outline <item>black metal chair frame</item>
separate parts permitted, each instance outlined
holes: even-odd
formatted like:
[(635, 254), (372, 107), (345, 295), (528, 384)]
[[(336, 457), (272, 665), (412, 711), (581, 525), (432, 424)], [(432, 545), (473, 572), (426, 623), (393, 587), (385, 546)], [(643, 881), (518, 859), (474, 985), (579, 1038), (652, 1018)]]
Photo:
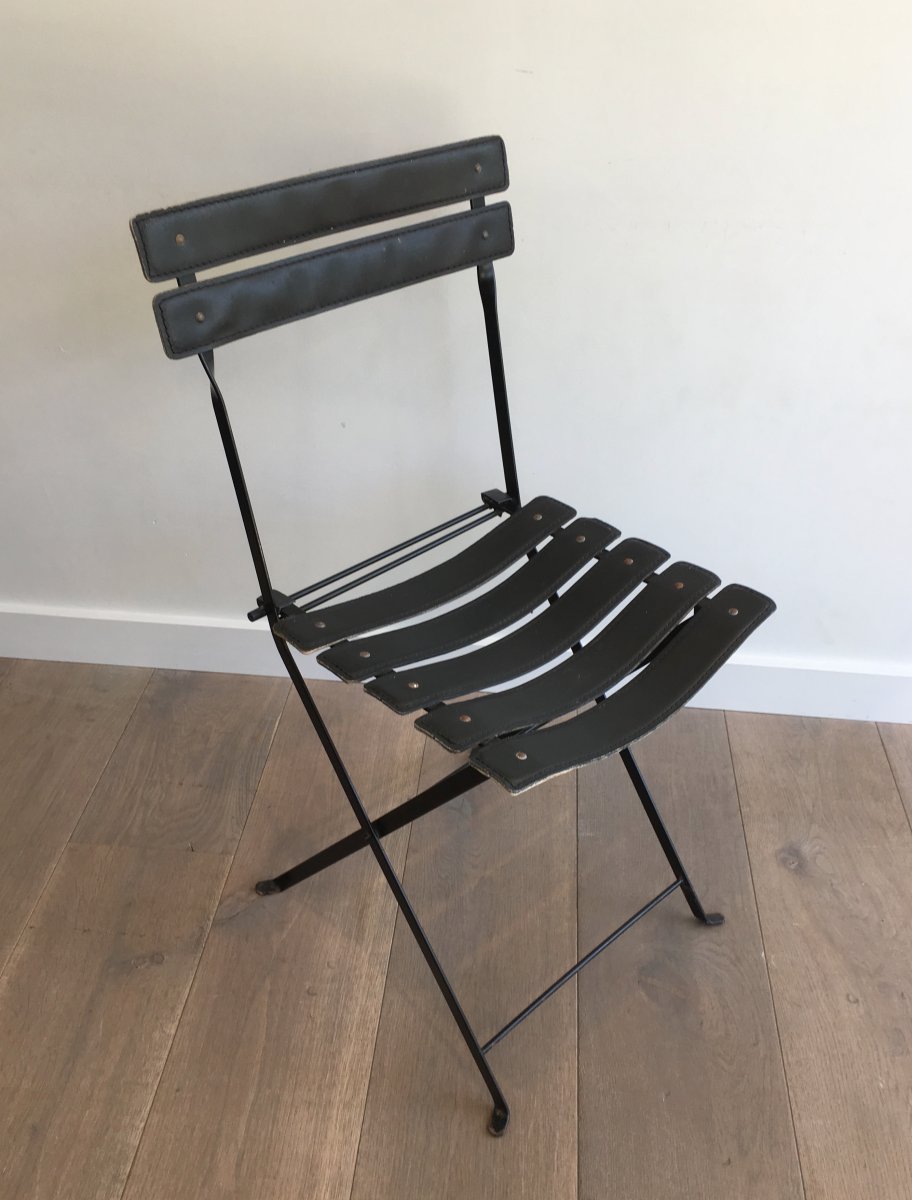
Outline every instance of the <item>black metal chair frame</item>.
[[(391, 669), (370, 671), (371, 652), (348, 635), (393, 624), (390, 620), (440, 606), (443, 586), (429, 587), (431, 572), (417, 579), (425, 594), (391, 609), (360, 611), (334, 633), (334, 621), (352, 607), (325, 608), (328, 602), (492, 520), (521, 518), (534, 532), (511, 548), (509, 562), (526, 559), (526, 579), (546, 537), (554, 547), (572, 510), (543, 498), (524, 509), (521, 505), (501, 344), (493, 260), (514, 250), (509, 205), (485, 206), (487, 196), (508, 186), (504, 145), (498, 137), (483, 139), (313, 175), (142, 215), (130, 225), (147, 279), (175, 278), (179, 289), (156, 296), (155, 311), (166, 354), (175, 358), (196, 354), (208, 378), (211, 399), (260, 590), (249, 620), (268, 618), (275, 646), (359, 825), (356, 831), (255, 888), (261, 896), (282, 892), (365, 847), (371, 849), (492, 1098), (489, 1132), (500, 1136), (508, 1124), (509, 1106), (487, 1058), (493, 1047), (634, 924), (680, 888), (695, 918), (708, 926), (722, 923), (721, 914), (705, 912), (628, 745), (677, 710), (775, 606), (764, 596), (733, 584), (707, 603), (705, 596), (720, 581), (710, 573), (679, 563), (658, 577), (653, 570), (668, 555), (647, 543), (625, 542), (611, 569), (617, 572), (647, 550), (636, 584), (667, 584), (656, 596), (683, 592), (674, 609), (635, 638), (629, 654), (587, 682), (584, 694), (564, 689), (564, 713), (581, 702), (603, 703), (618, 679), (640, 679), (636, 693), (623, 688), (611, 735), (572, 720), (553, 727), (542, 685), (520, 697), (527, 710), (534, 695), (536, 717), (502, 715), (467, 763), (377, 819), (371, 819), (290, 649), (331, 648), (319, 657), (345, 679), (374, 677), (367, 689), (399, 711), (427, 708), (419, 726), (455, 751), (475, 744), (451, 731), (472, 724), (472, 715), (434, 698), (422, 705), (401, 688), (420, 688)], [(505, 488), (483, 491), (479, 505), (295, 592), (283, 593), (273, 587), (222, 391), (215, 377), (214, 347), (289, 321), (466, 267), (475, 267), (483, 311)], [(513, 792), (617, 750), (673, 874), (672, 882), (628, 918), (483, 1043), (475, 1033), (383, 846), (384, 837), (493, 777)], [(200, 282), (195, 273), (257, 252), (460, 201), (469, 201), (468, 211)], [(537, 581), (538, 592), (524, 597), (499, 622), (561, 603), (561, 588), (581, 562), (573, 558)], [(589, 562), (607, 562), (605, 547), (618, 533), (599, 522), (569, 526), (597, 533)], [(467, 677), (441, 690), (443, 700), (487, 686)], [(591, 624), (632, 589), (624, 583), (587, 620)], [(517, 748), (517, 734), (543, 737), (541, 755)], [(419, 644), (416, 654), (388, 655), (393, 665), (435, 657)], [(470, 644), (471, 622), (454, 640), (451, 617), (446, 632), (456, 650)], [(615, 617), (616, 641), (639, 619), (631, 603), (626, 623)], [(576, 656), (583, 648), (583, 638), (564, 631), (564, 640)], [(694, 588), (669, 574), (686, 577), (685, 567), (699, 576)], [(715, 609), (698, 630), (695, 617), (708, 605)], [(579, 532), (561, 542), (585, 543), (590, 533)], [(483, 582), (496, 574), (490, 562), (479, 574)], [(466, 579), (453, 594), (472, 590), (476, 580)], [(393, 596), (395, 587), (365, 598)], [(455, 706), (468, 710), (477, 700)]]

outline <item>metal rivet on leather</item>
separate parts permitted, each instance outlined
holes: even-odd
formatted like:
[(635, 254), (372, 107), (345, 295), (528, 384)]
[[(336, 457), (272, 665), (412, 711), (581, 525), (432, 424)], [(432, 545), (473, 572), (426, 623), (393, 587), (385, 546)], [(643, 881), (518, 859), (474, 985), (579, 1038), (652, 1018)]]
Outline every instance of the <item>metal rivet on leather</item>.
[(526, 752), (522, 751), (517, 751), (515, 754), (516, 759), (524, 762), (527, 758)]
[(469, 714), (461, 714), (459, 717), (460, 722), (466, 723), (470, 723), (472, 719)]
[(319, 621), (315, 621), (315, 628), (322, 629), (326, 628), (326, 623), (323, 621), (317, 620)]
[(415, 681), (411, 681), (406, 685), (411, 689), (416, 689), (419, 687), (419, 683)]
[(487, 230), (483, 230), (482, 233), (482, 238), (484, 239), (488, 239), (489, 237), (489, 233)]
[(733, 607), (728, 610), (729, 615), (733, 616), (737, 616), (739, 613), (739, 608)]
[(372, 654), (366, 650), (361, 650), (358, 655), (363, 658), (369, 658)]
[(682, 590), (684, 587), (684, 583), (680, 581), (674, 582), (674, 588), (677, 590)]
[(633, 565), (634, 560), (630, 557), (626, 557), (623, 561), (624, 565), (628, 566)]
[(175, 237), (175, 241), (177, 245), (183, 245), (186, 240), (185, 235), (181, 233), (177, 233)]
[(535, 521), (541, 521), (542, 519), (542, 514), (540, 513), (536, 513), (532, 515), (532, 519)]
[(205, 318), (205, 314), (201, 311), (196, 311), (195, 318), (198, 323), (204, 322)]
[(576, 536), (575, 541), (578, 543), (585, 543), (586, 539), (585, 535), (580, 534)]
[(480, 173), (482, 169), (482, 167), (480, 163), (475, 163), (474, 165), (474, 169), (476, 173)]

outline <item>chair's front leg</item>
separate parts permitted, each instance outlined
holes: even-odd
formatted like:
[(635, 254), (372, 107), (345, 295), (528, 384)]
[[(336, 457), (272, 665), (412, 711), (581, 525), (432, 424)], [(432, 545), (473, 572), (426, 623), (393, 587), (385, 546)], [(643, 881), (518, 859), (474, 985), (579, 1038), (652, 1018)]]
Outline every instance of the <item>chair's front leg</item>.
[(509, 1107), (475, 1034), (415, 912), (383, 846), (375, 825), (371, 823), (363, 804), (312, 696), (286, 643), (273, 635), (278, 651), (329, 760), (381, 870), (445, 1000), (493, 1101), (493, 1110), (488, 1128), (493, 1135), (499, 1136), (505, 1131), (509, 1118)]

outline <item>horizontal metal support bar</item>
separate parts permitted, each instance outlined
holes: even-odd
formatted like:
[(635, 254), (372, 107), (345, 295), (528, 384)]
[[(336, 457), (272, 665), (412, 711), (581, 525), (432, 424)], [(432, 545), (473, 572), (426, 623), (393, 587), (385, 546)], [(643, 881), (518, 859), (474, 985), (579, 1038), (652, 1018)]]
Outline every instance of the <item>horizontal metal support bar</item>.
[[(475, 768), (466, 764), (372, 822), (376, 834), (382, 838), (390, 834), (486, 781), (487, 777)], [(322, 850), (271, 880), (260, 881), (256, 890), (261, 894), (273, 894), (282, 891), (315, 875), (366, 846), (371, 838), (365, 829), (359, 829)]]
[(300, 607), (299, 611), (309, 611), (324, 603), (409, 561), (448, 541), (481, 525), (498, 514), (486, 510), (484, 514), (458, 528), (451, 530), (421, 547), (397, 558), (327, 593), (322, 594)]
[(667, 898), (682, 885), (682, 879), (677, 879), (651, 900), (595, 947), (537, 997), (482, 1046), (482, 1053), (487, 1053), (512, 1030), (529, 1016), (546, 1000), (577, 974), (638, 921)]
[[(292, 602), (332, 584), (366, 567), (370, 566), (437, 534), (449, 529), (458, 524), (489, 510), (488, 504), (482, 504), (372, 556), (319, 581), (284, 597), (284, 604)], [(266, 615), (261, 603), (246, 615), (252, 623)]]

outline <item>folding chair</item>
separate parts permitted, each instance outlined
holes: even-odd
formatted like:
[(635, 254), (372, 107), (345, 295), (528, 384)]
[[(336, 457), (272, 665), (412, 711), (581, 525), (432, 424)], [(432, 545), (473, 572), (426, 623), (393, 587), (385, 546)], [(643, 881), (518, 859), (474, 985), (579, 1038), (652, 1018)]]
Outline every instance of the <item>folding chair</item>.
[[(593, 518), (578, 518), (571, 506), (546, 496), (520, 503), (497, 311), (493, 261), (514, 253), (510, 205), (485, 201), (509, 185), (504, 146), (499, 137), (485, 138), (324, 172), (143, 214), (130, 223), (145, 277), (152, 282), (175, 277), (178, 287), (155, 296), (154, 310), (165, 353), (174, 359), (197, 355), (205, 373), (260, 590), (249, 620), (268, 619), (275, 645), (358, 822), (357, 831), (255, 887), (260, 896), (281, 892), (365, 847), (371, 848), (493, 1100), (489, 1132), (503, 1134), (510, 1110), (487, 1059), (490, 1049), (636, 922), (680, 888), (697, 921), (719, 925), (723, 916), (705, 912), (629, 748), (683, 706), (776, 606), (767, 597), (739, 584), (725, 586), (712, 572), (680, 560), (657, 574), (668, 552)], [(479, 505), (295, 592), (277, 591), (271, 580), (214, 363), (214, 349), (289, 322), (473, 266), (478, 274), (505, 486), (484, 491)], [(483, 1043), (476, 1036), (385, 851), (382, 838), (491, 778), (512, 794), (618, 751), (670, 867), (674, 879)], [(374, 821), (370, 818), (291, 652), (307, 652), (343, 680), (363, 682), (367, 692), (400, 714), (419, 712), (417, 727), (452, 752), (469, 752), (467, 760), (446, 777)], [(466, 201), (468, 209), (197, 282), (195, 272), (323, 236)], [(342, 594), (485, 524), (494, 526), (457, 553), (402, 582), (333, 604)]]

